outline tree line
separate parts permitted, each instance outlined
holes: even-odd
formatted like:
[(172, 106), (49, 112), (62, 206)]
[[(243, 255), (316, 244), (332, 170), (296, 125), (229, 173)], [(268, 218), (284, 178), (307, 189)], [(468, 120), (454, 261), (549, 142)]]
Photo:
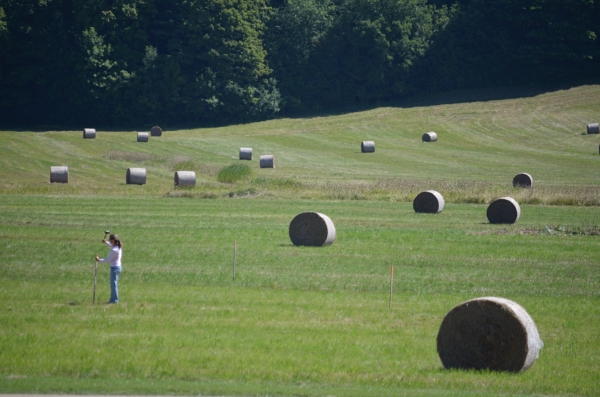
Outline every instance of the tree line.
[(416, 94), (468, 88), (559, 83), (600, 77), (599, 0), (277, 0), (0, 0), (0, 121), (12, 124), (117, 126), (159, 124), (167, 125), (241, 122), (310, 111), (327, 111), (353, 104), (374, 104)]

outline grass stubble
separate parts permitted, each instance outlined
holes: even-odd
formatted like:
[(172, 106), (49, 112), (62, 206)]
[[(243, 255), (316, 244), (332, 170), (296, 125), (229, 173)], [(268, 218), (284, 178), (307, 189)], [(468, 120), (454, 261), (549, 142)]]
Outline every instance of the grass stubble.
[[(99, 133), (96, 140), (81, 140), (80, 132), (0, 133), (0, 392), (216, 395), (333, 395), (356, 396), (597, 395), (600, 376), (600, 276), (598, 256), (599, 188), (597, 141), (580, 133), (587, 120), (597, 116), (598, 87), (589, 86), (513, 100), (378, 109), (345, 115), (269, 122), (207, 130), (170, 131), (142, 146), (135, 144), (135, 133)], [(532, 369), (519, 375), (443, 369), (435, 349), (435, 336), (445, 314), (458, 303), (479, 296), (502, 296), (523, 305), (535, 321), (545, 345)], [(121, 284), (122, 303), (117, 306), (91, 305), (93, 254), (105, 250), (99, 242), (107, 227), (119, 234), (126, 244)], [(337, 242), (326, 248), (293, 247), (286, 231), (293, 216), (302, 211), (319, 211), (331, 217), (337, 229)], [(256, 153), (277, 153), (278, 169), (261, 171), (254, 160), (252, 175), (234, 182), (219, 183), (216, 175), (235, 160), (239, 145), (252, 146)], [(522, 217), (516, 225), (488, 225), (484, 205), (507, 194), (521, 203)], [(442, 214), (414, 214), (410, 202), (421, 190), (437, 189), (448, 202)], [(195, 189), (173, 189), (172, 178), (176, 170), (196, 170), (198, 182)], [(125, 186), (125, 169), (142, 165), (149, 170), (147, 186)], [(49, 165), (69, 165), (69, 185), (48, 184)], [(509, 183), (517, 172), (533, 174), (534, 189), (514, 189)], [(360, 140), (375, 140), (378, 150), (373, 156), (360, 154)], [(389, 266), (395, 265), (394, 303), (388, 310)], [(108, 297), (107, 269), (101, 267), (99, 297)], [(420, 144), (422, 132), (436, 131), (441, 139), (433, 144)], [(236, 281), (231, 273), (234, 240), (238, 245)]]

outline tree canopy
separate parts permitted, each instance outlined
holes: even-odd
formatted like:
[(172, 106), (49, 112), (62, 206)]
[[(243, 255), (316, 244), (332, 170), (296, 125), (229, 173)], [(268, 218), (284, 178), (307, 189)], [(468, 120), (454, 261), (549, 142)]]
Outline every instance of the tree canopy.
[(597, 21), (600, 16), (600, 2), (592, 0), (498, 0), (492, 3), (479, 0), (41, 0), (0, 0), (0, 120), (12, 124), (95, 125), (114, 126), (158, 124), (225, 123), (262, 119), (305, 110), (327, 110), (355, 103), (376, 103), (420, 92), (495, 86), (544, 84), (599, 77), (600, 55)]

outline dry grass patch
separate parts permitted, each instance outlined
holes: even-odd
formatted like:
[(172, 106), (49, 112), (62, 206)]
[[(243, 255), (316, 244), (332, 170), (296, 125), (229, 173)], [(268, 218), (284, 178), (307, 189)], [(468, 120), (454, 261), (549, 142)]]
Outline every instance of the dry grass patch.
[(166, 161), (165, 157), (153, 154), (140, 152), (133, 152), (127, 151), (113, 150), (105, 153), (104, 157), (108, 159), (126, 162), (143, 163), (160, 163)]

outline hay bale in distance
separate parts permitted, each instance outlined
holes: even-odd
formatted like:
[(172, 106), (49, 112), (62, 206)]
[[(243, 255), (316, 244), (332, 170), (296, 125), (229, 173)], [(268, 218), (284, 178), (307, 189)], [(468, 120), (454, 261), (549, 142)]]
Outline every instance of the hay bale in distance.
[(362, 141), (361, 144), (361, 152), (364, 153), (370, 153), (375, 152), (375, 145), (374, 141)]
[(600, 124), (598, 123), (587, 124), (587, 133), (590, 134), (600, 134)]
[(242, 160), (252, 160), (253, 148), (241, 147), (239, 151), (239, 159)]
[(51, 166), (50, 175), (50, 183), (68, 183), (68, 166)]
[(445, 368), (467, 369), (518, 372), (524, 372), (535, 362), (543, 345), (536, 326), (533, 320), (523, 307), (510, 300), (496, 297), (483, 297), (467, 301), (453, 308), (445, 317), (440, 327), (437, 337), (437, 351)]
[(503, 197), (494, 201), (488, 206), (487, 211), (487, 217), (490, 223), (495, 224), (499, 224), (503, 223), (512, 224), (518, 220), (520, 216), (520, 206), (513, 198), (509, 197)]
[(415, 212), (420, 213), (431, 213), (435, 214), (439, 213), (443, 210), (445, 203), (443, 196), (439, 192), (432, 190), (428, 190), (418, 194), (413, 201), (413, 208)]
[(144, 168), (129, 168), (127, 169), (126, 180), (126, 184), (134, 184), (141, 185), (146, 184), (146, 169)]
[(530, 174), (526, 173), (519, 173), (514, 177), (512, 182), (514, 187), (528, 188), (533, 186), (533, 179)]
[(275, 168), (274, 159), (274, 155), (261, 155), (260, 158), (259, 165), (260, 163), (260, 168)]
[(148, 142), (149, 140), (149, 133), (147, 132), (138, 132), (137, 135), (137, 142)]
[(322, 213), (312, 212), (304, 212), (294, 217), (289, 226), (289, 235), (292, 242), (295, 246), (325, 246), (333, 244), (336, 238), (336, 230), (334, 225), (330, 218)]
[(194, 171), (176, 171), (174, 177), (174, 187), (194, 187), (196, 184), (196, 176)]
[(422, 135), (422, 142), (436, 142), (438, 139), (438, 137), (436, 133), (434, 132), (429, 132)]
[(85, 128), (83, 131), (83, 138), (86, 139), (95, 139), (96, 137), (96, 130), (92, 128)]
[(150, 132), (151, 136), (159, 137), (161, 136), (163, 131), (162, 131), (161, 127), (157, 126), (155, 126), (151, 128)]

